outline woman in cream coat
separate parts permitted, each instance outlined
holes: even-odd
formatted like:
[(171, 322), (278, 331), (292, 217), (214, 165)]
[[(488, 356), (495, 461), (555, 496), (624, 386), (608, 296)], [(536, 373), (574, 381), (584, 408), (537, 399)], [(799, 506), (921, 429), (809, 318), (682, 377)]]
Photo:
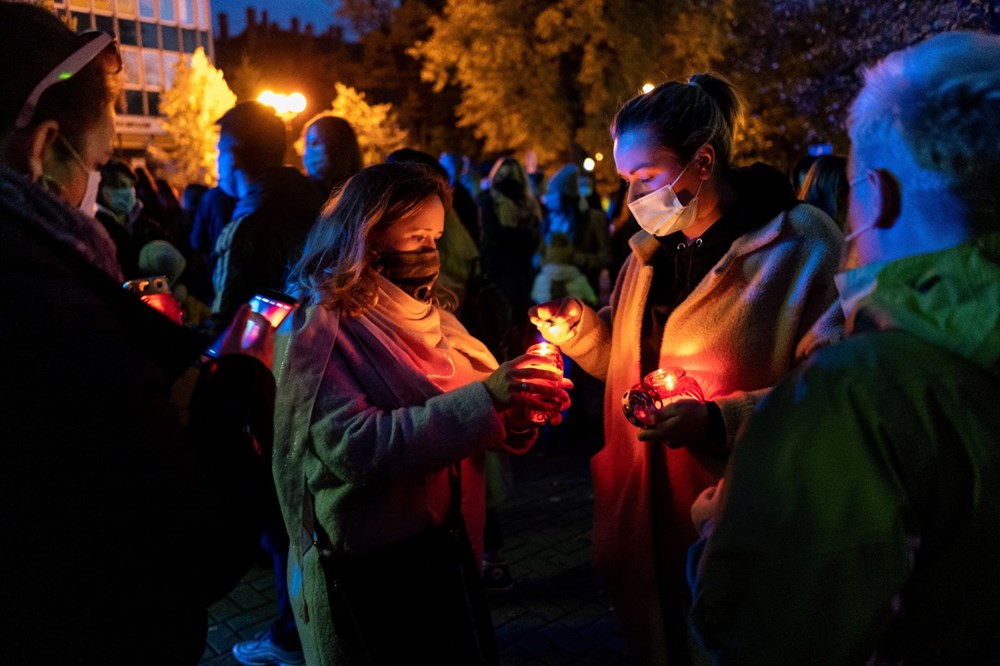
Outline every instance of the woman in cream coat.
[[(604, 576), (626, 639), (639, 662), (646, 664), (686, 664), (692, 659), (685, 615), (690, 599), (684, 576), (686, 551), (697, 535), (689, 518), (691, 504), (701, 491), (719, 480), (734, 437), (760, 397), (815, 346), (838, 335), (842, 328), (833, 280), (838, 265), (841, 236), (827, 215), (797, 201), (782, 173), (762, 163), (734, 169), (731, 150), (742, 106), (735, 90), (725, 79), (702, 73), (686, 83), (668, 82), (627, 102), (617, 113), (612, 129), (616, 167), (629, 186), (628, 203), (642, 229), (631, 240), (632, 253), (623, 266), (609, 305), (598, 313), (573, 300), (543, 304), (531, 312), (542, 334), (593, 375), (605, 381), (605, 445), (592, 459), (595, 500), (594, 552), (596, 565)], [(627, 421), (622, 409), (622, 394), (654, 369), (680, 366), (701, 385), (706, 401), (683, 400), (660, 409), (652, 426), (640, 430)]]

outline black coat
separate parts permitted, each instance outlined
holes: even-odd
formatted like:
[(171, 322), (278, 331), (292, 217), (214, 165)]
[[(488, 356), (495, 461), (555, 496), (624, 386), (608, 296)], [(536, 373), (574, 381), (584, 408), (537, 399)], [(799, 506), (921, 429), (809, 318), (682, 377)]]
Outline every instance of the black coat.
[[(195, 664), (205, 649), (206, 607), (229, 590), (247, 569), (255, 551), (261, 498), (267, 486), (274, 381), (262, 364), (248, 357), (228, 357), (200, 377), (193, 398), (184, 397), (185, 380), (198, 376), (188, 369), (199, 355), (205, 341), (142, 303), (105, 270), (98, 269), (61, 231), (73, 227), (54, 218), (74, 216), (35, 187), (0, 169), (0, 260), (6, 314), (0, 319), (0, 351), (4, 376), (0, 415), (4, 460), (0, 468), (0, 532), (3, 536), (1, 598), (5, 664)], [(261, 433), (262, 454), (256, 452), (248, 431)]]
[(216, 243), (217, 259), (213, 281), (216, 290), (215, 317), (219, 325), (227, 324), (239, 306), (263, 290), (282, 290), (290, 263), (297, 259), (307, 234), (314, 224), (323, 200), (318, 191), (304, 175), (289, 167), (268, 169), (255, 179), (249, 191), (237, 203), (230, 224), (223, 229)]

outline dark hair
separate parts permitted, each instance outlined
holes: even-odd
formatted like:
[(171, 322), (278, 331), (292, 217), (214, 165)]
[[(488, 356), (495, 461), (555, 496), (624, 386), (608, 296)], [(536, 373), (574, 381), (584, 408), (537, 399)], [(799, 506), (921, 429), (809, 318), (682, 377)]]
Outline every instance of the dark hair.
[(302, 133), (303, 140), (310, 129), (315, 130), (321, 138), (327, 158), (329, 172), (326, 179), (332, 187), (342, 183), (362, 169), (363, 165), (362, 155), (356, 133), (348, 121), (343, 118), (327, 113), (322, 113), (312, 118), (305, 126)]
[(649, 128), (654, 132), (661, 145), (675, 152), (682, 161), (687, 162), (703, 144), (713, 145), (718, 163), (725, 167), (732, 166), (735, 133), (742, 120), (743, 102), (736, 88), (727, 80), (719, 75), (705, 73), (691, 76), (687, 83), (672, 81), (661, 84), (648, 93), (638, 95), (627, 102), (618, 110), (610, 129), (612, 136), (615, 140), (628, 131), (640, 128)]
[(199, 205), (202, 198), (209, 189), (207, 185), (200, 183), (190, 183), (183, 189), (181, 200), (181, 207), (193, 217), (193, 216)]
[(847, 161), (843, 156), (825, 155), (817, 158), (809, 169), (798, 193), (800, 199), (826, 212), (838, 225), (842, 230), (845, 226), (848, 190)]
[(789, 177), (791, 183), (794, 191), (798, 193), (801, 189), (802, 185), (811, 166), (816, 160), (816, 156), (806, 155), (799, 158), (793, 167)]
[(156, 178), (155, 182), (157, 193), (162, 205), (167, 212), (171, 212), (179, 210), (181, 206), (180, 202), (172, 185), (165, 178)]
[(290, 292), (295, 293), (305, 302), (317, 303), (329, 308), (341, 307), (348, 315), (362, 314), (377, 303), (376, 272), (374, 264), (378, 257), (370, 242), (388, 227), (416, 212), (430, 196), (438, 197), (447, 211), (451, 204), (451, 195), (447, 180), (434, 171), (420, 164), (409, 162), (374, 165), (363, 170), (348, 180), (338, 193), (328, 201), (306, 239), (301, 257), (293, 265), (288, 280)]
[(390, 164), (399, 163), (414, 163), (421, 164), (431, 169), (447, 181), (449, 180), (449, 173), (440, 162), (431, 155), (422, 151), (410, 148), (402, 148), (394, 151), (387, 156), (385, 161)]
[[(0, 85), (0, 137), (5, 137), (13, 131), (18, 113), (37, 84), (61, 62), (82, 46), (85, 40), (70, 30), (51, 13), (39, 7), (22, 3), (0, 2), (0, 61), (6, 63)], [(78, 137), (99, 119), (109, 105), (118, 98), (122, 83), (118, 65), (99, 55), (73, 76), (48, 88), (41, 96), (30, 121), (29, 128), (47, 119), (59, 122), (60, 133), (74, 144), (79, 145)]]
[(265, 169), (283, 165), (286, 146), (286, 135), (284, 123), (270, 107), (255, 101), (245, 101), (237, 104), (215, 122), (220, 128), (220, 134), (231, 138), (233, 142), (232, 150), (236, 158), (238, 167), (253, 175), (258, 174)]
[(109, 202), (105, 196), (104, 187), (116, 186), (119, 178), (126, 178), (134, 187), (136, 182), (136, 176), (134, 171), (125, 163), (116, 159), (111, 159), (99, 168), (101, 176), (100, 186), (97, 199), (102, 206), (109, 207)]
[(129, 179), (134, 185), (137, 181), (137, 177), (135, 172), (125, 162), (115, 159), (111, 159), (100, 167), (101, 178), (103, 186), (105, 180), (109, 181), (120, 176)]

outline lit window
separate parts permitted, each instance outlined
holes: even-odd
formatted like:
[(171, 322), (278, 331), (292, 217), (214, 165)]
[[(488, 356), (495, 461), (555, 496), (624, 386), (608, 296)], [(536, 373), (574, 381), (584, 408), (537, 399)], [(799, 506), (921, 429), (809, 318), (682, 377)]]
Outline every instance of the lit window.
[(136, 14), (136, 0), (116, 0), (117, 12), (120, 18), (122, 16), (134, 17)]
[(199, 9), (198, 23), (198, 27), (203, 30), (207, 30), (210, 26), (211, 20), (211, 10), (209, 6), (209, 0), (197, 0), (197, 5)]
[(179, 16), (179, 20), (182, 24), (189, 25), (194, 25), (194, 7), (193, 0), (178, 0)]
[(176, 71), (177, 64), (179, 60), (178, 54), (172, 53), (163, 53), (164, 75), (164, 87), (169, 90), (173, 85), (174, 78)]
[(176, 13), (173, 0), (160, 0), (160, 16), (163, 21), (176, 21)]
[(160, 73), (160, 52), (145, 50), (142, 53), (143, 65), (145, 76), (145, 83), (147, 88), (158, 88), (162, 81)]
[(134, 85), (141, 86), (142, 82), (141, 75), (141, 68), (138, 49), (122, 46), (121, 51), (123, 66), (123, 71), (126, 85)]
[(139, 0), (139, 13), (141, 18), (155, 18), (155, 9), (154, 0)]

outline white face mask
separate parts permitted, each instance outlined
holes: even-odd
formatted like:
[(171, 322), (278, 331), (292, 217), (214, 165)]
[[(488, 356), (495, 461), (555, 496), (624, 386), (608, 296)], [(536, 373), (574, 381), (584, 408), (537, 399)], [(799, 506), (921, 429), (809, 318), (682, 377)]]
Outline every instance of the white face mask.
[[(878, 220), (873, 221), (863, 224), (851, 232), (846, 234), (842, 242), (840, 267), (840, 271), (842, 271), (857, 267), (859, 262), (855, 240), (862, 235), (878, 226)], [(865, 174), (849, 182), (849, 187), (853, 190), (859, 186), (865, 179)]]
[(698, 190), (686, 206), (681, 204), (673, 188), (692, 162), (688, 162), (673, 182), (629, 202), (628, 206), (641, 228), (652, 235), (662, 237), (688, 228), (697, 221), (698, 203), (698, 196), (704, 181), (700, 180)]
[(87, 174), (87, 183), (83, 197), (77, 206), (79, 210), (92, 217), (96, 215), (97, 211), (97, 201), (101, 179), (101, 175), (100, 171), (90, 169), (82, 159), (78, 153), (60, 133), (59, 138), (63, 145), (70, 153), (76, 162), (84, 169)]
[(78, 206), (79, 210), (92, 217), (96, 215), (97, 211), (97, 201), (101, 178), (100, 172), (95, 170), (87, 170), (88, 179), (84, 195)]

